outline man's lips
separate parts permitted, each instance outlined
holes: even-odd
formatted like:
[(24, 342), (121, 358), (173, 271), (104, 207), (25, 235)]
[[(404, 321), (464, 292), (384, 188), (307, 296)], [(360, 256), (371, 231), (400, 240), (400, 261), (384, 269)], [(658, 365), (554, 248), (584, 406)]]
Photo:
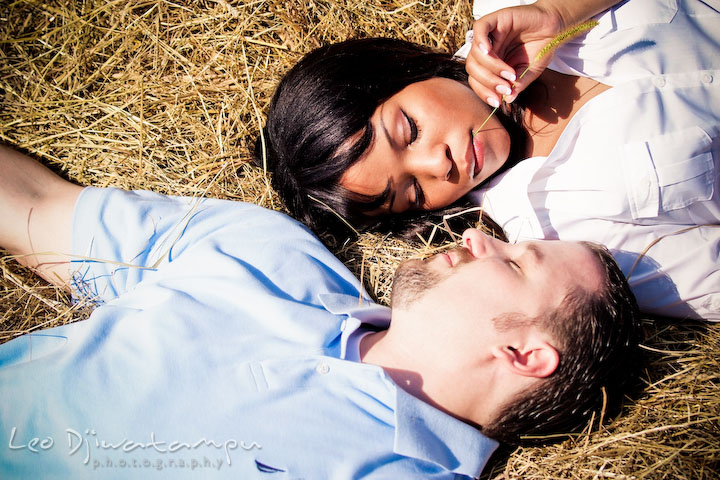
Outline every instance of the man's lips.
[(447, 252), (440, 254), (450, 267), (455, 267), (472, 259), (473, 257), (467, 248), (459, 247), (460, 248), (455, 248)]

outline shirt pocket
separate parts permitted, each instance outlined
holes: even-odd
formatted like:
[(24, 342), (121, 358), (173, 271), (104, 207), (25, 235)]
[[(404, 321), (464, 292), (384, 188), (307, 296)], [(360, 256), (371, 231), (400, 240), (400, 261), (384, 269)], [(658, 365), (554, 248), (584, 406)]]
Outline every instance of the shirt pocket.
[(630, 208), (633, 218), (637, 219), (657, 217), (660, 213), (684, 208), (696, 202), (710, 200), (714, 192), (715, 169), (712, 148), (712, 141), (709, 135), (697, 126), (654, 137), (644, 142), (635, 142), (625, 145), (623, 167)]
[(269, 386), (261, 363), (256, 361), (251, 361), (240, 364), (236, 371), (235, 382), (239, 385), (241, 389), (250, 392), (265, 392), (269, 390)]

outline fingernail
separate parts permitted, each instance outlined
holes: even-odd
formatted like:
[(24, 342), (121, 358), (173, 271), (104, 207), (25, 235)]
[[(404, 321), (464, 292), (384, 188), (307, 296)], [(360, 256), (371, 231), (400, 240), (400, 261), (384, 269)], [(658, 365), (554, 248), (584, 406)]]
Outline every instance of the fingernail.
[(497, 85), (496, 87), (496, 91), (501, 94), (504, 95), (510, 95), (512, 92), (512, 90), (508, 87), (504, 85)]
[(511, 82), (513, 82), (516, 80), (516, 76), (513, 72), (505, 71), (501, 71), (500, 74), (501, 77)]
[(483, 45), (479, 45), (479, 47), (481, 51), (484, 55), (487, 55), (489, 53), (488, 49), (484, 46)]
[(487, 97), (486, 102), (491, 106), (495, 108), (498, 108), (499, 106), (499, 102), (496, 98), (492, 97)]
[(516, 99), (516, 95), (510, 95), (503, 98), (506, 103), (511, 103)]

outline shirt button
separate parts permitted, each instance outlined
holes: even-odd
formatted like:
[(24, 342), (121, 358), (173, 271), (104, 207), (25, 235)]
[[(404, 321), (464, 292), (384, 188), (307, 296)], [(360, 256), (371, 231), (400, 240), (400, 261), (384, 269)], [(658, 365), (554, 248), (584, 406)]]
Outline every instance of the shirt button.
[(655, 77), (653, 81), (656, 87), (661, 88), (665, 86), (666, 82), (665, 78), (661, 77)]
[(712, 83), (713, 79), (713, 76), (709, 73), (705, 73), (701, 76), (701, 80), (702, 82), (707, 84)]
[(329, 365), (326, 363), (322, 363), (318, 365), (317, 364), (316, 370), (318, 374), (324, 375), (328, 373), (329, 373), (330, 369)]

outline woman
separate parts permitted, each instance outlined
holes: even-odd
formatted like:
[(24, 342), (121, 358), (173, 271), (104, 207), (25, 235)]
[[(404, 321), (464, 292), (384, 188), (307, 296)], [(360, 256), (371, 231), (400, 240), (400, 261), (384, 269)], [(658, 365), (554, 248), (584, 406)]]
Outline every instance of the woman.
[[(475, 96), (469, 95), (446, 57), (422, 62), (393, 52), (380, 65), (376, 58), (359, 62), (360, 54), (324, 51), (310, 55), (311, 63), (294, 68), (280, 87), (269, 114), (265, 139), (275, 183), (293, 213), (315, 225), (337, 213), (355, 226), (397, 223), (398, 213), (441, 208), (475, 188), (470, 197), (503, 227), (512, 241), (524, 238), (588, 239), (608, 245), (625, 271), (643, 310), (666, 315), (720, 320), (720, 276), (717, 269), (720, 246), (720, 193), (720, 177), (715, 170), (720, 147), (720, 70), (720, 14), (705, 1), (629, 0), (599, 15), (596, 29), (559, 47), (549, 70), (512, 105), (509, 118), (520, 119), (529, 139), (523, 147), (508, 118), (493, 119), (472, 137), (489, 112), (482, 99), (494, 105), (501, 94), (513, 100), (519, 89), (508, 91), (521, 66), (510, 48), (503, 63), (496, 55), (510, 43), (530, 45), (527, 39), (512, 40), (512, 30), (501, 25), (503, 17), (520, 18), (527, 10), (548, 5), (541, 1), (534, 6), (503, 10), (476, 22), (477, 36), (466, 65)], [(329, 64), (335, 68), (309, 79), (303, 68)], [(312, 85), (314, 94), (299, 95), (291, 84)], [(345, 70), (336, 57), (358, 67)], [(490, 46), (486, 33), (493, 32), (494, 43)], [(342, 89), (331, 89), (333, 78)], [(506, 173), (499, 173), (529, 156)]]

